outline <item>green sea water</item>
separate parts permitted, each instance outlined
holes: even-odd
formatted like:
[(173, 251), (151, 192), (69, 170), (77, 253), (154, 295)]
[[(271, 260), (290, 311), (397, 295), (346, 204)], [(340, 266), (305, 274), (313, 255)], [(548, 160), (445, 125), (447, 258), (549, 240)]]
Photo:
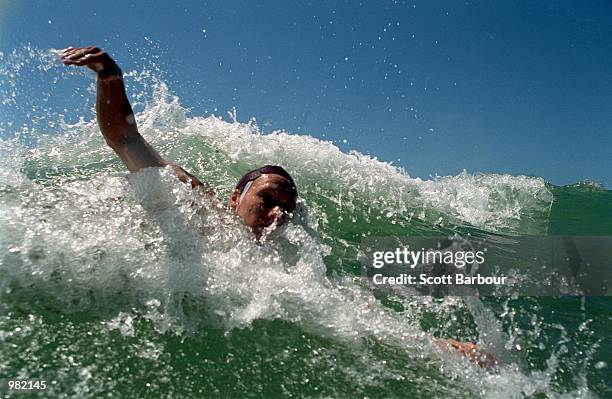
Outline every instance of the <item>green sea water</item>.
[[(557, 188), (536, 177), (466, 173), (429, 180), (411, 178), (407, 172), (358, 153), (345, 154), (332, 144), (311, 137), (278, 132), (263, 135), (255, 123), (190, 115), (161, 80), (148, 73), (129, 73), (140, 130), (165, 157), (183, 166), (217, 191), (219, 202), (181, 184), (168, 169), (149, 169), (130, 176), (103, 140), (94, 121), (86, 118), (71, 124), (42, 108), (33, 113), (34, 128), (0, 144), (0, 377), (47, 380), (47, 390), (26, 394), (43, 397), (232, 397), (272, 398), (277, 397), (567, 398), (612, 396), (610, 377), (612, 302), (609, 297), (439, 297), (393, 295), (373, 289), (360, 281), (359, 244), (366, 236), (445, 235), (459, 233), (506, 236), (612, 235), (612, 192), (589, 182)], [(293, 222), (262, 243), (256, 243), (249, 231), (227, 211), (226, 199), (238, 178), (250, 168), (269, 163), (281, 164), (295, 177), (301, 200)], [(429, 336), (476, 342), (504, 362), (497, 370), (486, 370), (430, 345)], [(56, 122), (53, 132), (40, 128), (43, 116)], [(40, 74), (50, 72), (41, 61)]]

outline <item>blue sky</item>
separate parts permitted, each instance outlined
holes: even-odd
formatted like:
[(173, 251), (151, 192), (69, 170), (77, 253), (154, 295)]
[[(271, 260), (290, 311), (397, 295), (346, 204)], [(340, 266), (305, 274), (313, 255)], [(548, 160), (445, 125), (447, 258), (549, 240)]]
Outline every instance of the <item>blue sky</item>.
[(91, 2), (26, 0), (17, 2), (0, 1), (0, 51), (7, 52), (29, 43), (42, 49), (95, 44), (107, 49), (125, 70), (139, 69), (147, 56), (161, 67), (171, 89), (195, 115), (222, 114), (236, 106), (240, 122), (255, 118), (264, 131), (282, 129), (295, 134), (308, 134), (335, 142), (344, 150), (354, 149), (404, 167), (411, 176), (424, 177), (472, 172), (538, 175), (555, 184), (568, 184), (587, 179), (612, 186), (612, 3), (608, 1), (494, 1), (300, 1), (194, 1), (172, 2), (119, 1)]

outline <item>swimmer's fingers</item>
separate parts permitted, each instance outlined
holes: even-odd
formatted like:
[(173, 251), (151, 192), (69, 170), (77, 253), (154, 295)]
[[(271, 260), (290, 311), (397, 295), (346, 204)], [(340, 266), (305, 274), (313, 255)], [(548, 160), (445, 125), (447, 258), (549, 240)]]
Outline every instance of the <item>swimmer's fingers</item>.
[(98, 52), (101, 50), (95, 46), (87, 46), (75, 48), (71, 46), (68, 47), (59, 51), (60, 56), (67, 56), (73, 54), (91, 52)]
[(464, 343), (451, 339), (446, 340), (435, 340), (434, 343), (443, 350), (450, 350), (452, 349), (457, 351), (462, 355), (466, 357), (471, 361), (481, 367), (486, 368), (491, 368), (500, 364), (499, 360), (489, 353), (478, 348), (475, 344), (470, 342)]
[(104, 68), (115, 65), (111, 57), (104, 51), (94, 46), (89, 47), (75, 48), (70, 47), (61, 51), (59, 55), (61, 60), (65, 65), (88, 66), (95, 71), (99, 71)]
[(60, 51), (59, 55), (61, 60), (65, 65), (86, 66), (98, 74), (99, 77), (115, 77), (121, 75), (121, 71), (113, 59), (106, 52), (95, 46), (91, 46), (87, 47), (75, 48), (70, 47)]
[(74, 48), (70, 47), (60, 51), (59, 55), (61, 60), (67, 62), (74, 61), (82, 57), (87, 54), (96, 53), (100, 52), (101, 50), (93, 46), (88, 47)]

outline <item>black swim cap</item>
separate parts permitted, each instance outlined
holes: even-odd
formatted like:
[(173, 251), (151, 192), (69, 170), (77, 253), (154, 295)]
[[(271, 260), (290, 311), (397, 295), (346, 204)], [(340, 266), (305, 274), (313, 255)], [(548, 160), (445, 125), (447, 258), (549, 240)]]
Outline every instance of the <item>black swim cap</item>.
[(296, 196), (297, 196), (297, 189), (295, 184), (292, 178), (286, 170), (280, 166), (274, 165), (265, 165), (265, 166), (255, 169), (247, 173), (242, 177), (238, 183), (235, 188), (241, 193), (246, 185), (251, 181), (253, 181), (259, 177), (264, 174), (276, 174), (281, 176), (287, 179), (291, 184)]

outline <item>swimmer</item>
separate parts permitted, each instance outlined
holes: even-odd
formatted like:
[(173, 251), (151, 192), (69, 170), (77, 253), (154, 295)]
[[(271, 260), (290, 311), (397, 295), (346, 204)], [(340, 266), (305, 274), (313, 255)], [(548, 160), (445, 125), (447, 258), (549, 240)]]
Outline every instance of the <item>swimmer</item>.
[[(60, 52), (60, 59), (66, 65), (85, 66), (97, 73), (96, 110), (98, 124), (107, 143), (116, 153), (130, 171), (135, 172), (148, 167), (171, 167), (176, 173), (179, 179), (195, 188), (205, 186), (199, 179), (181, 167), (165, 160), (145, 139), (138, 131), (134, 114), (126, 94), (121, 69), (107, 53), (96, 46), (78, 48), (68, 47)], [(260, 238), (265, 228), (275, 223), (279, 225), (287, 221), (296, 208), (297, 188), (292, 178), (286, 170), (277, 165), (266, 165), (247, 173), (239, 180), (229, 200), (229, 206), (253, 231), (256, 237)], [(459, 353), (480, 366), (489, 368), (498, 363), (493, 356), (476, 348), (472, 343), (464, 344), (454, 340), (441, 340), (432, 338), (432, 342), (442, 349)]]
[[(133, 112), (125, 91), (121, 69), (107, 53), (94, 46), (78, 48), (68, 47), (60, 52), (60, 59), (66, 65), (85, 66), (97, 73), (96, 110), (98, 124), (107, 143), (115, 152), (132, 173), (148, 167), (163, 167), (170, 166), (176, 173), (179, 179), (195, 188), (205, 186), (199, 179), (181, 167), (165, 160), (145, 139), (139, 132)], [(229, 200), (230, 207), (253, 231), (256, 237), (260, 238), (265, 228), (275, 223), (279, 225), (287, 221), (296, 207), (297, 189), (293, 179), (284, 168), (274, 165), (267, 165), (249, 172), (240, 179)]]

